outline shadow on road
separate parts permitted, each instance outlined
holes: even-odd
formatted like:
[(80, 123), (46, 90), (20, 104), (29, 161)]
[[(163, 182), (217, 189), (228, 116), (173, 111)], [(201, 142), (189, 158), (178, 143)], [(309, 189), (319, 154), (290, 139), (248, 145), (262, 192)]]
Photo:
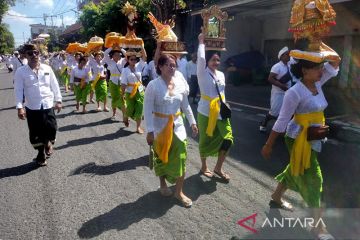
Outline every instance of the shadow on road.
[(130, 170), (135, 170), (137, 166), (138, 167), (143, 166), (147, 166), (148, 164), (148, 156), (142, 156), (142, 157), (135, 159), (128, 160), (123, 162), (119, 162), (109, 165), (97, 165), (94, 162), (83, 165), (77, 168), (73, 171), (71, 173), (69, 176), (84, 174), (97, 175), (110, 175), (118, 172)]
[(111, 118), (107, 118), (100, 121), (92, 122), (82, 125), (72, 124), (67, 126), (61, 127), (58, 130), (61, 132), (67, 131), (78, 130), (87, 127), (92, 127), (101, 125), (112, 124), (115, 122), (110, 119)]
[(30, 172), (39, 168), (39, 166), (37, 163), (33, 162), (30, 162), (19, 166), (3, 169), (0, 170), (0, 179), (8, 177), (11, 177), (24, 175)]
[(0, 91), (11, 90), (15, 89), (12, 87), (8, 87), (10, 88), (4, 88), (0, 89)]
[[(126, 229), (133, 224), (141, 221), (146, 218), (157, 219), (165, 215), (167, 211), (177, 204), (179, 204), (175, 198), (162, 197), (159, 192), (155, 191), (146, 194), (134, 202), (121, 204), (115, 208), (108, 212), (98, 216), (84, 223), (77, 233), (80, 238), (87, 239), (97, 237), (103, 233), (110, 230), (115, 229), (119, 231)], [(184, 185), (185, 187), (184, 192), (195, 202), (201, 195), (210, 194), (216, 190), (216, 181), (208, 181), (204, 182), (200, 176), (197, 174), (185, 179)]]
[(109, 141), (121, 138), (122, 137), (130, 136), (131, 135), (135, 133), (136, 132), (131, 132), (127, 130), (124, 130), (124, 128), (120, 128), (118, 131), (106, 135), (94, 137), (82, 138), (69, 141), (67, 144), (54, 148), (57, 150), (65, 149), (69, 147), (73, 147), (82, 145), (86, 145), (91, 144), (95, 142), (102, 141)]
[(11, 106), (13, 107), (9, 107), (0, 109), (0, 111), (12, 110), (16, 110), (16, 106)]

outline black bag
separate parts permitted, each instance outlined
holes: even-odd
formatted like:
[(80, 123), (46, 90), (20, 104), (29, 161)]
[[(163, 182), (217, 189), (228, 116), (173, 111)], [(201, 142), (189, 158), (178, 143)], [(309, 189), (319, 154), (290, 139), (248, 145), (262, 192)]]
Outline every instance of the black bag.
[(321, 140), (327, 137), (329, 133), (330, 129), (328, 125), (323, 125), (325, 126), (316, 126), (308, 127), (307, 138), (308, 141), (317, 140)]
[(217, 82), (217, 81), (212, 74), (209, 73), (212, 78), (213, 78), (215, 82), (215, 86), (219, 96), (220, 102), (220, 114), (222, 119), (230, 119), (231, 117), (231, 108), (229, 104), (224, 102), (222, 99), (221, 92), (220, 94), (219, 88)]
[(283, 84), (285, 84), (289, 82), (291, 79), (292, 81), (292, 77), (289, 71), (287, 71), (287, 72), (284, 76), (279, 79), (279, 82)]

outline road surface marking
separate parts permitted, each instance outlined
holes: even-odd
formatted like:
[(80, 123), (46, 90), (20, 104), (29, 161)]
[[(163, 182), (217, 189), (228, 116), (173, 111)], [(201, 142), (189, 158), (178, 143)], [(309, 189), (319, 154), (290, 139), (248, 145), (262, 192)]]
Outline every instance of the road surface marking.
[(268, 111), (270, 110), (267, 108), (265, 108), (257, 106), (250, 105), (239, 103), (234, 102), (230, 101), (226, 101), (229, 103), (235, 105), (246, 107), (255, 109), (259, 110)]

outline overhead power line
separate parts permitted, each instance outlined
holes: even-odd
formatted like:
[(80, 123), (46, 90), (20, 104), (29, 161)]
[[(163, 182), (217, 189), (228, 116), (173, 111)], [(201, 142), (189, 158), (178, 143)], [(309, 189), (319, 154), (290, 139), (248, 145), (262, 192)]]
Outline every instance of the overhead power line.
[[(43, 16), (27, 16), (19, 15), (8, 13), (4, 14), (11, 17), (29, 18), (43, 18)], [(65, 13), (72, 12), (70, 11), (75, 11), (76, 7), (75, 7), (71, 9), (68, 9), (68, 10), (58, 13), (57, 13), (53, 15), (47, 15), (47, 17), (56, 17), (61, 15)]]

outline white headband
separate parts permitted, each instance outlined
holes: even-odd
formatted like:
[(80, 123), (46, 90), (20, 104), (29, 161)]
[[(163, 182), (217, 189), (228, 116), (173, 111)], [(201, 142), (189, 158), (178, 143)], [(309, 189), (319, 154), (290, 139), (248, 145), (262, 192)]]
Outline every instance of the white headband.
[(285, 53), (289, 51), (288, 47), (285, 47), (281, 49), (278, 54), (278, 58), (280, 61), (281, 56)]

